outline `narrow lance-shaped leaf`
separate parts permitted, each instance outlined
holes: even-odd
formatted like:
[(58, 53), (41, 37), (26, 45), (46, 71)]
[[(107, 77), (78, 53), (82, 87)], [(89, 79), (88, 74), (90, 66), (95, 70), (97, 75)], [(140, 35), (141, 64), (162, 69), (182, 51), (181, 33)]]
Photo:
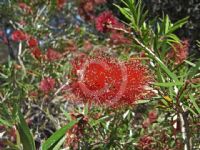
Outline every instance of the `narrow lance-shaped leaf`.
[(57, 131), (46, 140), (42, 145), (42, 150), (50, 150), (48, 149), (53, 148), (53, 145), (60, 141), (61, 138), (65, 135), (67, 131), (73, 127), (77, 122), (77, 120), (72, 120), (72, 121), (68, 123), (68, 124)]
[(28, 127), (22, 114), (19, 109), (18, 113), (19, 117), (19, 123), (17, 125), (17, 129), (19, 133), (20, 137), (20, 140), (23, 146), (23, 149), (26, 150), (36, 150), (35, 145), (35, 143), (32, 135), (29, 128)]

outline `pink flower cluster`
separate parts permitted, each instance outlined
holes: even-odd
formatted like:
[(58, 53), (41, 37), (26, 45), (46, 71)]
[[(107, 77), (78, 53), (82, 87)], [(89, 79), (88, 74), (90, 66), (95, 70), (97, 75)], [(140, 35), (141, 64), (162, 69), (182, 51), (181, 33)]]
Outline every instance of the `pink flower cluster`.
[(44, 77), (46, 78), (42, 79), (39, 85), (39, 89), (45, 93), (46, 94), (47, 94), (54, 89), (55, 85), (55, 79), (54, 79), (50, 77)]
[(125, 26), (121, 23), (118, 20), (113, 14), (111, 11), (105, 11), (101, 13), (100, 13), (98, 17), (97, 17), (95, 21), (96, 25), (96, 29), (100, 32), (107, 33), (111, 32), (110, 37), (110, 39), (111, 43), (116, 44), (131, 44), (131, 40), (126, 37), (125, 36), (125, 35), (121, 30), (125, 29)]
[(148, 114), (148, 118), (144, 120), (142, 126), (144, 127), (142, 128), (147, 128), (153, 123), (157, 120), (157, 112), (155, 111), (150, 111)]
[(79, 14), (85, 18), (85, 20), (93, 20), (95, 17), (94, 13), (94, 9), (97, 5), (101, 5), (107, 2), (106, 0), (80, 0), (79, 10)]
[(146, 136), (141, 137), (139, 140), (138, 146), (143, 150), (153, 150), (151, 147), (151, 145), (153, 141), (153, 140), (150, 136), (144, 135)]
[(180, 42), (182, 43), (175, 43), (167, 55), (167, 56), (169, 59), (173, 59), (173, 61), (174, 61), (176, 65), (178, 65), (182, 63), (183, 63), (184, 59), (185, 61), (188, 56), (189, 46), (189, 42), (188, 40), (184, 40), (182, 41)]

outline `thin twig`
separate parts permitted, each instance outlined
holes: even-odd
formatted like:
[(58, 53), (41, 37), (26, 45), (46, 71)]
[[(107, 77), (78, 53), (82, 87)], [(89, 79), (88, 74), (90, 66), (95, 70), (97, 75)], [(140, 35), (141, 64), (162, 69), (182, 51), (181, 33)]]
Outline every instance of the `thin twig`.
[(26, 76), (26, 69), (21, 58), (22, 48), (22, 43), (21, 42), (19, 43), (18, 56), (17, 57), (20, 65), (21, 65), (23, 72), (24, 72), (23, 77)]

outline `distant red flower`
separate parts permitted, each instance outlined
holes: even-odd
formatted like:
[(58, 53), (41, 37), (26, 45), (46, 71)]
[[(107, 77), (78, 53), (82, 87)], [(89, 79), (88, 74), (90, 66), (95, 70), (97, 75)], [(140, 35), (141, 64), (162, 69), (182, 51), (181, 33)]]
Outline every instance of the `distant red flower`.
[(157, 112), (155, 111), (151, 111), (148, 113), (148, 117), (151, 123), (155, 122), (156, 121), (158, 116), (157, 117)]
[(86, 51), (86, 52), (92, 49), (93, 47), (92, 43), (88, 40), (85, 40), (83, 44), (84, 51)]
[(95, 0), (93, 1), (97, 4), (104, 4), (108, 1), (104, 0)]
[(111, 33), (110, 38), (111, 42), (114, 44), (131, 44), (131, 40), (124, 36), (124, 34), (117, 32), (113, 32), (115, 33)]
[(45, 93), (49, 93), (50, 91), (54, 89), (55, 85), (55, 79), (48, 77), (47, 77), (43, 79), (42, 80), (39, 85), (39, 89)]
[(151, 149), (151, 145), (153, 141), (153, 140), (150, 136), (144, 135), (146, 136), (141, 137), (138, 144), (139, 147), (143, 149), (141, 150), (154, 150), (152, 149)]
[(63, 8), (65, 3), (66, 3), (66, 0), (58, 0), (56, 1), (57, 3), (57, 7), (58, 9), (62, 9)]
[(40, 59), (42, 57), (42, 53), (38, 47), (35, 47), (31, 52), (33, 56), (37, 59)]
[(105, 11), (101, 13), (96, 19), (96, 29), (101, 32), (106, 32), (110, 30), (108, 27), (109, 26), (113, 27), (114, 26), (118, 25), (119, 23), (117, 19), (113, 14), (111, 11)]
[(28, 46), (31, 48), (38, 46), (38, 41), (34, 38), (30, 38), (27, 42)]
[(60, 59), (62, 56), (62, 54), (50, 48), (49, 48), (46, 53), (46, 56), (47, 60), (52, 61), (54, 61)]
[(19, 7), (23, 10), (28, 13), (32, 13), (32, 10), (30, 6), (29, 6), (25, 3), (21, 3), (23, 2), (19, 3)]
[(92, 12), (94, 8), (94, 2), (90, 0), (89, 0), (85, 2), (83, 6), (83, 9), (87, 12)]
[(22, 41), (24, 41), (28, 39), (28, 35), (22, 31), (20, 30), (15, 30), (12, 34), (12, 40), (17, 42)]
[(187, 59), (189, 48), (189, 42), (188, 40), (184, 40), (182, 41), (180, 42), (182, 43), (175, 43), (167, 55), (167, 56), (169, 59), (173, 59), (176, 65), (183, 63), (183, 61)]
[(121, 106), (132, 104), (137, 100), (146, 96), (147, 96), (147, 91), (144, 86), (148, 86), (150, 80), (147, 69), (138, 61), (132, 61), (124, 63), (120, 62), (119, 64), (115, 59), (99, 57), (91, 58), (82, 57), (79, 59), (77, 59), (72, 63), (73, 67), (73, 72), (77, 78), (73, 79), (71, 86), (74, 93), (83, 99), (84, 102), (87, 102), (88, 100), (93, 103), (104, 105), (110, 104), (116, 107)]
[(149, 118), (148, 118), (144, 120), (142, 124), (143, 129), (144, 128), (148, 128), (151, 124), (151, 122)]
[(95, 17), (94, 12), (95, 5), (94, 0), (84, 0), (80, 1), (80, 4), (78, 8), (78, 11), (80, 15), (81, 16), (86, 20), (92, 21), (94, 18)]

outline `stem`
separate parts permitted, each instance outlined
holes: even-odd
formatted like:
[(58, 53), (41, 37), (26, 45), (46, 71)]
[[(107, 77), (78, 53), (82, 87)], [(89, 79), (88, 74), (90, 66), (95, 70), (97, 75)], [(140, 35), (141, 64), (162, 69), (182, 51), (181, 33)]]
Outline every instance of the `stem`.
[(178, 114), (180, 118), (181, 124), (181, 131), (182, 137), (184, 144), (184, 150), (191, 150), (190, 138), (189, 133), (189, 123), (187, 117), (188, 119), (187, 113), (183, 106), (182, 105), (181, 101), (180, 103), (180, 98), (183, 93), (184, 95), (184, 91), (187, 89), (188, 83), (186, 82), (182, 88), (181, 88), (177, 94), (176, 100), (177, 104), (176, 105)]
[(179, 115), (181, 123), (181, 132), (184, 144), (184, 150), (191, 150), (190, 142), (189, 135), (189, 125), (186, 112), (182, 112), (184, 113), (179, 113)]
[(20, 65), (21, 65), (23, 72), (23, 76), (22, 77), (23, 79), (26, 75), (26, 69), (21, 58), (22, 48), (22, 43), (21, 42), (19, 43), (18, 56), (17, 57)]

